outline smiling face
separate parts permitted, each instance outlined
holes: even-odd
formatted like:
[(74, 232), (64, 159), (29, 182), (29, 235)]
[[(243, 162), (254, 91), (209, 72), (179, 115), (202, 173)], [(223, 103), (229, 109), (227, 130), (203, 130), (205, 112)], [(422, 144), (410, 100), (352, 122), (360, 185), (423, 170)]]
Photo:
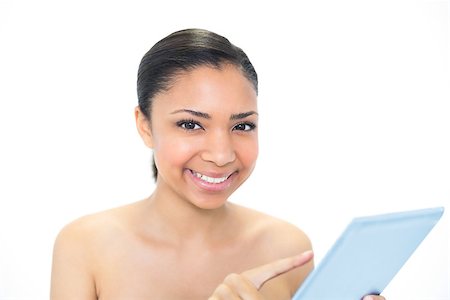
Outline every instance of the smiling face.
[(142, 115), (138, 116), (138, 128), (147, 145), (153, 149), (158, 172), (157, 183), (157, 193), (181, 199), (199, 208), (210, 209), (222, 206), (230, 195), (248, 178), (254, 168), (258, 153), (257, 115), (257, 97), (253, 86), (237, 67), (230, 65), (223, 65), (220, 69), (203, 66), (178, 76), (170, 89), (157, 95), (153, 100), (150, 127)]

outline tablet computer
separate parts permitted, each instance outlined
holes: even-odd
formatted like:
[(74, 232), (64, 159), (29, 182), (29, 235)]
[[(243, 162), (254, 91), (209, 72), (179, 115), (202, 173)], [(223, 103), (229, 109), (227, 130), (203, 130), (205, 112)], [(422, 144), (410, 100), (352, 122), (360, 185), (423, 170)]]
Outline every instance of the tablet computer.
[(363, 217), (353, 219), (333, 246), (313, 271), (309, 274), (292, 299), (297, 300), (327, 300), (334, 299), (359, 300), (366, 294), (380, 294), (404, 264), (442, 216), (444, 208), (439, 207), (418, 210)]

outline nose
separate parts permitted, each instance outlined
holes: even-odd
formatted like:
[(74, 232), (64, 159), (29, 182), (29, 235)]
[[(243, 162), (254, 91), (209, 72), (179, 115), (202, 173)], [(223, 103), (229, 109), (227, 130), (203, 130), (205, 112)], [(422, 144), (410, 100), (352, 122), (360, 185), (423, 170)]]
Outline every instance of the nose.
[(228, 133), (220, 132), (215, 133), (210, 133), (205, 141), (204, 150), (201, 155), (201, 158), (205, 161), (213, 162), (215, 164), (220, 167), (228, 164), (236, 160), (236, 155), (232, 139)]

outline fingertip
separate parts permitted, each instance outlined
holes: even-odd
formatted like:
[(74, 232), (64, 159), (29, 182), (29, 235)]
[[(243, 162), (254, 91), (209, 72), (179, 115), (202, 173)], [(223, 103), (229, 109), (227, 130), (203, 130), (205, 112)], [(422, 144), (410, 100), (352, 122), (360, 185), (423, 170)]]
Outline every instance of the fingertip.
[(308, 251), (303, 252), (303, 255), (308, 257), (311, 256), (311, 258), (314, 254), (315, 253), (311, 250), (306, 250)]
[(311, 250), (308, 250), (306, 251), (301, 254), (301, 256), (304, 260), (305, 258), (309, 260), (313, 258), (314, 254), (315, 253)]
[(308, 250), (298, 255), (296, 260), (295, 263), (296, 266), (300, 266), (307, 263), (308, 262), (313, 258), (314, 254), (312, 250)]

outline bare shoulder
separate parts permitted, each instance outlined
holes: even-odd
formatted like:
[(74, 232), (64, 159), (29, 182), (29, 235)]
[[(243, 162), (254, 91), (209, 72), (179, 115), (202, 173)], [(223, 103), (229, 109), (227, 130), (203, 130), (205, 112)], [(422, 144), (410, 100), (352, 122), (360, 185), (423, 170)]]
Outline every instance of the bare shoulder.
[(69, 223), (62, 228), (56, 239), (56, 245), (70, 243), (82, 245), (84, 247), (88, 244), (94, 242), (98, 238), (113, 230), (117, 230), (120, 225), (118, 214), (119, 208), (118, 208), (87, 215), (79, 218)]
[(247, 228), (250, 228), (251, 233), (258, 245), (264, 248), (266, 255), (274, 257), (287, 256), (295, 255), (308, 250), (312, 249), (311, 241), (305, 232), (296, 226), (288, 222), (261, 212), (240, 206), (236, 206), (240, 211), (242, 216), (247, 220), (248, 224)]
[(77, 252), (78, 256), (85, 259), (91, 258), (104, 247), (113, 244), (118, 241), (129, 232), (129, 221), (132, 217), (133, 212), (137, 211), (143, 201), (134, 203), (111, 209), (95, 213), (81, 217), (71, 222), (62, 228), (57, 237), (55, 243), (55, 252), (63, 248), (65, 252)]
[(51, 288), (51, 299), (72, 299), (73, 295), (77, 295), (78, 299), (96, 299), (95, 272), (98, 261), (98, 256), (102, 251), (104, 246), (109, 244), (106, 241), (118, 236), (123, 226), (120, 221), (120, 215), (129, 208), (123, 207), (124, 208), (110, 210), (89, 215), (80, 218), (64, 226), (57, 236), (54, 244), (52, 269)]
[[(264, 263), (269, 263), (279, 259), (296, 255), (308, 250), (312, 250), (312, 245), (310, 240), (306, 233), (296, 226), (288, 222), (257, 211), (242, 207), (238, 207), (244, 217), (249, 223), (248, 228), (250, 228), (254, 249), (258, 249), (255, 255)], [(314, 267), (314, 262), (311, 261), (304, 266), (297, 268), (266, 283), (261, 290), (268, 299), (290, 299), (301, 284)]]
[(118, 223), (113, 210), (109, 210), (84, 216), (73, 221), (64, 226), (57, 235), (54, 246), (54, 259), (63, 256), (71, 256), (70, 258), (79, 264), (89, 260), (94, 252), (96, 245), (100, 244), (100, 240), (105, 238), (118, 228)]

